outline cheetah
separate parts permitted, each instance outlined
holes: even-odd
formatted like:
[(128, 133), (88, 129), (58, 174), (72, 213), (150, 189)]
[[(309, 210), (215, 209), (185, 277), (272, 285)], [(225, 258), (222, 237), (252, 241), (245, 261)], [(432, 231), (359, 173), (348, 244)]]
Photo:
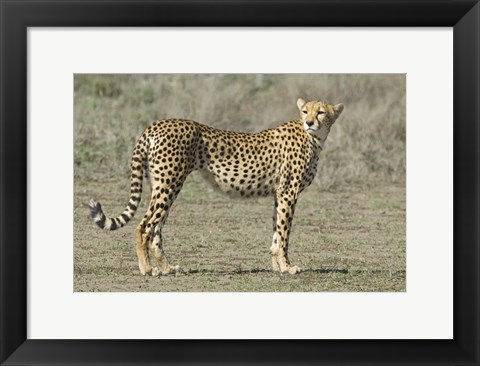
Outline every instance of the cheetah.
[[(316, 174), (318, 159), (332, 126), (344, 109), (344, 104), (332, 105), (323, 101), (306, 101), (300, 98), (297, 103), (301, 119), (292, 120), (277, 127), (256, 133), (245, 133), (220, 130), (191, 120), (179, 119), (158, 120), (149, 126), (138, 139), (132, 152), (130, 198), (126, 208), (117, 218), (106, 218), (100, 203), (93, 200), (89, 202), (91, 218), (98, 227), (111, 231), (123, 227), (133, 218), (141, 198), (143, 175), (150, 176), (151, 197), (148, 209), (136, 230), (136, 251), (141, 274), (154, 276), (178, 272), (180, 267), (169, 264), (163, 248), (162, 229), (174, 201), (181, 189), (189, 173), (197, 169), (226, 194), (245, 198), (273, 196), (273, 238), (270, 250), (273, 270), (293, 274), (300, 272), (300, 267), (291, 264), (288, 255), (289, 235), (297, 201), (300, 193), (311, 184)], [(150, 259), (152, 254), (157, 265), (152, 266)]]

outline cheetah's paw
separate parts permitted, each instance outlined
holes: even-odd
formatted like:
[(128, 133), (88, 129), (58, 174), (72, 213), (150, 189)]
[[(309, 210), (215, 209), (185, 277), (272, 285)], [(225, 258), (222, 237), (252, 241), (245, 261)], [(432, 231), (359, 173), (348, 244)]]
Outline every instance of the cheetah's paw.
[(294, 275), (301, 272), (301, 268), (297, 266), (290, 266), (288, 269), (288, 273), (292, 275)]

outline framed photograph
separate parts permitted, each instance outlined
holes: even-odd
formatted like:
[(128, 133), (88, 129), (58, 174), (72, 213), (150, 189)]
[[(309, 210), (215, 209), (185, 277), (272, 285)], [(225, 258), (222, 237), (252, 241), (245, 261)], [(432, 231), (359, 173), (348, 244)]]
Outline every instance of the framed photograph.
[(301, 2), (107, 1), (1, 1), (1, 219), (1, 364), (272, 364), (480, 364), (478, 353), (479, 244), (478, 240), (479, 4), (475, 1)]

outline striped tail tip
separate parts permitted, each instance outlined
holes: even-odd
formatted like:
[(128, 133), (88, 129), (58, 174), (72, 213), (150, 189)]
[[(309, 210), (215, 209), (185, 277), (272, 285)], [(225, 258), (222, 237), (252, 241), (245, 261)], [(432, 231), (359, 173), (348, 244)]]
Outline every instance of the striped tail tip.
[(105, 227), (106, 218), (104, 214), (101, 206), (100, 203), (92, 199), (89, 202), (90, 211), (90, 215), (96, 225), (102, 229), (106, 228)]

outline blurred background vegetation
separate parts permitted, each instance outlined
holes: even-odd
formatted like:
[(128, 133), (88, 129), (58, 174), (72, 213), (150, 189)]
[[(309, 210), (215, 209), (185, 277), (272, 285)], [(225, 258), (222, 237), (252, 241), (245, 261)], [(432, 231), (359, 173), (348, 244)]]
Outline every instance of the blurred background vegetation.
[(325, 100), (331, 103), (345, 103), (345, 110), (332, 129), (325, 149), (322, 153), (315, 183), (323, 190), (332, 190), (345, 188), (350, 184), (404, 183), (406, 171), (405, 161), (406, 137), (406, 76), (402, 74), (167, 74), (117, 74), (95, 75), (77, 74), (74, 78), (74, 150), (75, 180), (90, 180), (129, 177), (131, 152), (137, 138), (149, 124), (158, 119), (173, 118), (183, 118), (190, 119), (219, 128), (245, 132), (255, 132), (274, 127), (300, 116), (295, 101), (300, 97), (309, 100)]

